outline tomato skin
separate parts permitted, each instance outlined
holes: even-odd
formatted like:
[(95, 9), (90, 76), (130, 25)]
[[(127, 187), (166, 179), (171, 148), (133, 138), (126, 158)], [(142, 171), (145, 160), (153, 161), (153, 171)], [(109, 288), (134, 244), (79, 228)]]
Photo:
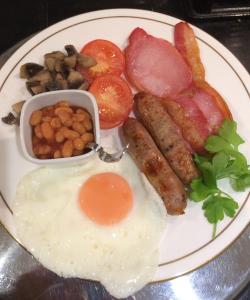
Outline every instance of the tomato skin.
[(133, 96), (130, 88), (127, 82), (123, 79), (117, 76), (108, 74), (96, 78), (90, 87), (89, 92), (91, 92), (95, 97), (98, 105), (100, 122), (101, 129), (106, 129), (115, 127), (121, 124), (127, 117), (132, 108), (133, 102)]
[(76, 72), (77, 70), (90, 85), (92, 83), (94, 79), (90, 73), (89, 73), (88, 69), (78, 65), (76, 67)]
[(118, 126), (122, 124), (124, 120), (119, 121), (115, 122), (111, 123), (113, 122), (108, 123), (110, 122), (106, 122), (102, 120), (100, 120), (101, 128), (102, 129), (111, 129)]
[[(93, 57), (97, 61), (96, 65), (92, 67), (87, 69), (83, 69), (82, 71), (87, 78), (92, 79), (91, 81), (96, 78), (103, 75), (108, 74), (120, 76), (123, 72), (125, 68), (125, 60), (123, 52), (113, 43), (107, 40), (97, 39), (88, 43), (82, 48), (81, 53), (82, 54)], [(81, 67), (79, 67), (79, 71), (81, 72)]]

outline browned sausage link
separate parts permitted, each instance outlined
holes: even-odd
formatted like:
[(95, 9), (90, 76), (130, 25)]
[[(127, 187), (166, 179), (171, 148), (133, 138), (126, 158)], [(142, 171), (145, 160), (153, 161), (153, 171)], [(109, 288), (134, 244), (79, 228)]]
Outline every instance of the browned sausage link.
[(143, 125), (137, 120), (129, 117), (123, 126), (123, 132), (124, 138), (129, 145), (129, 153), (141, 171), (145, 174), (149, 181), (164, 201), (168, 214), (175, 215), (183, 214), (186, 206), (186, 194), (183, 185), (171, 168), (166, 160), (158, 149), (153, 140)]
[(190, 119), (189, 115), (188, 117), (185, 111), (181, 105), (174, 101), (170, 99), (166, 99), (162, 102), (164, 106), (164, 107), (177, 125), (181, 128), (182, 133), (185, 140), (192, 145), (193, 149), (198, 152), (203, 153), (204, 151), (204, 146), (206, 138), (202, 137), (198, 129), (192, 119)]
[(137, 112), (143, 124), (147, 129), (153, 138), (155, 142), (167, 160), (174, 171), (184, 184), (190, 183), (194, 178), (198, 177), (198, 171), (193, 160), (191, 151), (182, 136), (180, 130), (170, 117), (163, 105), (161, 100), (153, 96), (144, 93), (140, 93), (135, 96)]

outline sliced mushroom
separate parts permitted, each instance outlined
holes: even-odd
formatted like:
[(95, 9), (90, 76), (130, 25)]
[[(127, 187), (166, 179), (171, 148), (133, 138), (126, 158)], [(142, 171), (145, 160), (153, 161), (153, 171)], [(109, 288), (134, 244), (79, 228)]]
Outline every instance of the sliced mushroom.
[(88, 68), (95, 66), (97, 63), (97, 62), (93, 57), (80, 54), (78, 54), (77, 57), (77, 64), (83, 67)]
[(68, 81), (68, 85), (69, 89), (78, 89), (81, 85), (82, 84), (84, 79), (83, 78), (83, 77), (79, 72), (75, 71), (72, 70), (69, 74), (67, 81)]
[(67, 79), (69, 75), (70, 71), (66, 64), (63, 62), (61, 65), (61, 73), (65, 80), (66, 79)]
[(55, 68), (56, 59), (52, 57), (47, 57), (44, 62), (46, 67), (47, 67), (50, 72), (52, 72), (56, 69)]
[(59, 73), (60, 71), (61, 73), (61, 65), (62, 61), (58, 60), (56, 60), (55, 63), (55, 71)]
[(65, 54), (63, 52), (59, 51), (55, 51), (48, 53), (44, 55), (44, 57), (45, 59), (51, 57), (49, 58), (53, 58), (59, 60), (64, 60), (65, 56)]
[(22, 65), (20, 69), (20, 77), (22, 78), (26, 78), (28, 79), (34, 76), (39, 72), (45, 68), (41, 65), (34, 63), (27, 63), (23, 65)]
[[(89, 82), (85, 80), (81, 74), (75, 70), (77, 65), (79, 65), (85, 68), (89, 68), (97, 64), (96, 60), (92, 57), (79, 54), (76, 49), (73, 45), (65, 45), (65, 49), (67, 53), (67, 55), (60, 51), (55, 51), (48, 53), (44, 54), (44, 61), (45, 67), (39, 65), (34, 63), (28, 63), (22, 66), (20, 70), (20, 76), (23, 78), (27, 78), (26, 86), (29, 92), (33, 95), (45, 92), (50, 91), (65, 89), (76, 89), (87, 90), (89, 87)], [(13, 110), (20, 114), (21, 108), (20, 104), (20, 108), (13, 106)]]
[(20, 101), (12, 105), (12, 110), (18, 115), (20, 115), (22, 108), (22, 107), (25, 102), (26, 101)]
[(19, 118), (15, 117), (13, 113), (10, 112), (7, 116), (1, 118), (2, 122), (8, 125), (15, 125), (13, 124), (19, 125)]
[(64, 58), (64, 61), (67, 66), (73, 69), (75, 68), (77, 61), (77, 57), (78, 53), (74, 46), (72, 45), (65, 45), (65, 47), (64, 47), (68, 55), (68, 56)]
[(78, 54), (78, 53), (74, 46), (72, 45), (65, 45), (65, 47), (64, 47), (68, 55), (68, 56), (72, 56), (76, 54)]
[(67, 78), (69, 74), (69, 69), (67, 65), (66, 65), (64, 61), (62, 61), (56, 60), (55, 66), (55, 70), (57, 73), (61, 73), (64, 79), (68, 79)]
[(55, 79), (57, 82), (61, 87), (61, 89), (68, 89), (68, 84), (66, 79), (64, 79), (61, 73), (57, 73), (55, 77)]
[(75, 53), (74, 55), (66, 57), (65, 57), (64, 61), (66, 65), (70, 68), (74, 69), (76, 66), (77, 59), (77, 55)]
[(31, 95), (34, 95), (45, 92), (46, 91), (46, 87), (39, 82), (41, 81), (27, 81), (26, 83), (26, 87), (28, 91), (29, 91)]
[(47, 70), (43, 70), (41, 71), (31, 78), (26, 83), (27, 90), (32, 94), (30, 95), (34, 95), (45, 92), (46, 90), (46, 84), (51, 81), (52, 81), (52, 77), (51, 73)]
[(31, 78), (30, 79), (29, 81), (38, 81), (42, 84), (46, 84), (48, 82), (52, 80), (52, 76), (50, 72), (47, 70), (43, 70), (41, 71)]
[(51, 81), (46, 84), (45, 85), (47, 91), (52, 91), (61, 90), (61, 85), (55, 80), (53, 80)]
[(88, 90), (88, 89), (90, 85), (88, 81), (86, 80), (85, 79), (78, 89), (81, 90)]

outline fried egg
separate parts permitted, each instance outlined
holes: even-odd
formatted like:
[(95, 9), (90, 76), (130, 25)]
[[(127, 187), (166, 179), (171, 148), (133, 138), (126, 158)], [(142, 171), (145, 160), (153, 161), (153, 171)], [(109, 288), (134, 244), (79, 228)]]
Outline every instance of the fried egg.
[(137, 168), (129, 156), (125, 155), (121, 161), (110, 164), (102, 162), (96, 157), (81, 166), (53, 168), (43, 167), (33, 171), (22, 178), (18, 185), (13, 208), (17, 234), (24, 247), (47, 268), (64, 277), (75, 277), (100, 281), (110, 294), (118, 298), (126, 297), (133, 294), (151, 281), (157, 268), (159, 256), (158, 246), (166, 225), (166, 215), (165, 208), (160, 198)]

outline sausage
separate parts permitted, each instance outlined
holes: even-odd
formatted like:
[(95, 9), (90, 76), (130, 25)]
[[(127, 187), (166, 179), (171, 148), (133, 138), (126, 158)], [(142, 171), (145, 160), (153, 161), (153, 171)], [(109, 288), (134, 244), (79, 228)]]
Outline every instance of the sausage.
[(202, 154), (205, 152), (204, 148), (205, 142), (210, 133), (207, 122), (205, 118), (202, 114), (197, 108), (196, 104), (190, 100), (180, 99), (181, 98), (173, 100), (168, 98), (163, 100), (163, 104), (168, 113), (176, 124), (178, 125), (182, 132), (183, 137), (189, 144), (195, 152)]
[(171, 215), (178, 215), (183, 214), (187, 203), (187, 196), (183, 184), (173, 171), (166, 160), (157, 147), (144, 126), (138, 121), (132, 118), (128, 118), (126, 122), (123, 124), (122, 131), (124, 139), (129, 145), (128, 151), (140, 170), (144, 173), (149, 181), (163, 200), (168, 213)]
[(179, 128), (170, 117), (159, 98), (144, 93), (140, 93), (135, 96), (135, 101), (137, 112), (143, 124), (147, 129), (172, 168), (184, 184), (189, 184), (194, 178), (198, 177), (198, 171), (193, 160), (191, 151), (186, 142), (183, 138)]

